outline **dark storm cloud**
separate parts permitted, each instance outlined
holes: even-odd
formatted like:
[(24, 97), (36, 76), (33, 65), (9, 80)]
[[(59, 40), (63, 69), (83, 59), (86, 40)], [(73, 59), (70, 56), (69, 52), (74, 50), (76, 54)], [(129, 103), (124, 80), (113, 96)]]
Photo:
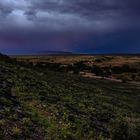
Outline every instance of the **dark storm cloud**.
[(47, 30), (61, 29), (59, 30), (66, 29), (76, 28), (80, 29), (99, 30), (113, 29), (121, 27), (126, 27), (126, 24), (132, 25), (133, 24), (131, 20), (136, 20), (139, 22), (137, 18), (138, 18), (140, 11), (140, 7), (139, 9), (140, 1), (124, 0), (85, 0), (38, 0), (6, 0), (2, 2), (0, 2), (0, 21), (6, 24), (4, 25), (8, 27), (12, 24), (16, 26), (20, 27), (24, 26), (25, 27), (31, 26), (35, 28), (37, 27), (35, 26), (40, 26), (43, 28), (50, 28)]
[[(108, 37), (110, 43), (113, 42), (112, 44), (119, 41), (121, 39), (118, 37), (116, 38), (115, 34), (121, 34), (126, 35), (129, 33), (138, 34), (140, 29), (140, 17), (139, 19), (140, 11), (140, 0), (4, 0), (0, 2), (0, 46), (7, 46), (11, 43), (15, 48), (21, 46), (34, 46), (34, 49), (46, 47), (46, 48), (51, 47), (56, 48), (56, 45), (60, 47), (60, 49), (77, 50), (91, 50), (95, 48), (94, 46), (102, 48), (106, 43), (106, 36), (113, 36), (112, 38)], [(104, 44), (101, 44), (98, 40), (103, 40)], [(52, 43), (53, 40), (58, 42), (59, 44)], [(78, 38), (74, 37), (78, 35)], [(139, 36), (137, 35), (135, 39)]]
[[(101, 28), (109, 28), (108, 26), (110, 26), (110, 28), (115, 28), (118, 24), (118, 26), (123, 26), (124, 28), (125, 21), (127, 22), (128, 20), (129, 24), (133, 24), (129, 20), (138, 18), (140, 11), (140, 3), (139, 1), (125, 0), (87, 0), (69, 0), (71, 1), (65, 0), (49, 0), (47, 1), (42, 0), (38, 1), (33, 1), (32, 4), (31, 9), (33, 9), (39, 12), (40, 11), (48, 11), (48, 13), (46, 13), (46, 19), (50, 20), (53, 19), (56, 23), (55, 18), (57, 21), (61, 20), (61, 24), (68, 24), (72, 23), (73, 26), (80, 24), (82, 21), (82, 25), (79, 26), (85, 27), (85, 21), (88, 28), (89, 25), (90, 30), (96, 28), (94, 29)], [(45, 12), (44, 14), (44, 18), (41, 18), (45, 20)]]

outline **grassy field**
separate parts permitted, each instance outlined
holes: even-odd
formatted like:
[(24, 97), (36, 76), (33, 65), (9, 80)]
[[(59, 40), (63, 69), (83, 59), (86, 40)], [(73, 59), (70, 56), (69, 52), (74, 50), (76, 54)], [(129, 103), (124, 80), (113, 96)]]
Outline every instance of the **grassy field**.
[(0, 140), (24, 140), (22, 139), (30, 140), (139, 140), (140, 120), (140, 86), (126, 83), (120, 83), (101, 80), (95, 80), (91, 78), (85, 78), (78, 75), (72, 75), (68, 73), (57, 72), (55, 71), (50, 71), (42, 67), (35, 67), (31, 65), (25, 65), (19, 64), (13, 61), (7, 62), (3, 60), (0, 60)]
[(130, 82), (139, 82), (140, 84), (140, 56), (94, 56), (80, 56), (76, 55), (74, 56), (22, 56), (14, 57), (17, 61), (24, 62), (24, 63), (40, 67), (48, 68), (48, 69), (57, 71), (71, 73), (78, 74), (82, 73), (82, 75), (87, 77), (89, 74), (89, 77), (93, 77), (97, 76), (115, 79), (121, 80), (125, 82), (129, 81)]
[[(140, 56), (132, 56), (134, 55), (130, 56), (102, 56), (98, 55), (93, 56), (87, 55), (87, 56), (85, 55), (81, 56), (83, 55), (68, 56), (70, 55), (66, 56), (26, 56), (22, 55), (24, 56), (13, 56), (11, 57), (15, 58), (19, 61), (32, 62), (36, 63), (37, 62), (51, 62), (65, 64), (71, 64), (81, 61), (86, 61), (92, 63), (94, 63), (102, 65), (104, 64), (105, 65), (110, 65), (110, 64), (115, 66), (119, 66), (125, 64), (139, 63), (140, 61)], [(98, 61), (98, 60), (101, 60), (99, 64)]]

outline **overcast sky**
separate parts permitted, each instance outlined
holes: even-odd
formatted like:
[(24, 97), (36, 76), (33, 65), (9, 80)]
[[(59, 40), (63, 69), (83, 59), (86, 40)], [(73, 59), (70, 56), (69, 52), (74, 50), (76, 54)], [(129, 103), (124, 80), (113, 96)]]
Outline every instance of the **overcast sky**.
[(0, 51), (4, 53), (13, 54), (24, 54), (31, 53), (48, 50), (55, 51), (70, 51), (74, 52), (97, 53), (140, 53), (140, 0), (0, 0)]

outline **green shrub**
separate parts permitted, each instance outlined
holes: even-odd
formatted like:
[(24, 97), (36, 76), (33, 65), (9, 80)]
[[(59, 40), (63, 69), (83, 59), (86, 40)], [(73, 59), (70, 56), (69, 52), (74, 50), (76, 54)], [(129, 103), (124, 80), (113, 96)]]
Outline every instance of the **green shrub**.
[(103, 71), (101, 67), (96, 65), (93, 65), (91, 72), (96, 74), (98, 76), (103, 74)]
[(21, 133), (21, 129), (17, 127), (13, 127), (11, 130), (12, 135), (15, 137), (19, 137)]
[(112, 131), (111, 129), (112, 133), (111, 131), (112, 139), (113, 140), (128, 140), (128, 128), (129, 130), (127, 122), (122, 119), (119, 120), (116, 120), (113, 124)]

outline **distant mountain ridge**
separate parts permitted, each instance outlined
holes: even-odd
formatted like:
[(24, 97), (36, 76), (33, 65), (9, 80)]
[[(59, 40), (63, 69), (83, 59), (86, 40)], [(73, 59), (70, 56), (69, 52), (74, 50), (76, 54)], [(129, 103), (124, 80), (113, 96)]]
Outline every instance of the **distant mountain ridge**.
[(74, 54), (72, 52), (60, 51), (42, 51), (35, 53), (38, 55), (69, 55)]

